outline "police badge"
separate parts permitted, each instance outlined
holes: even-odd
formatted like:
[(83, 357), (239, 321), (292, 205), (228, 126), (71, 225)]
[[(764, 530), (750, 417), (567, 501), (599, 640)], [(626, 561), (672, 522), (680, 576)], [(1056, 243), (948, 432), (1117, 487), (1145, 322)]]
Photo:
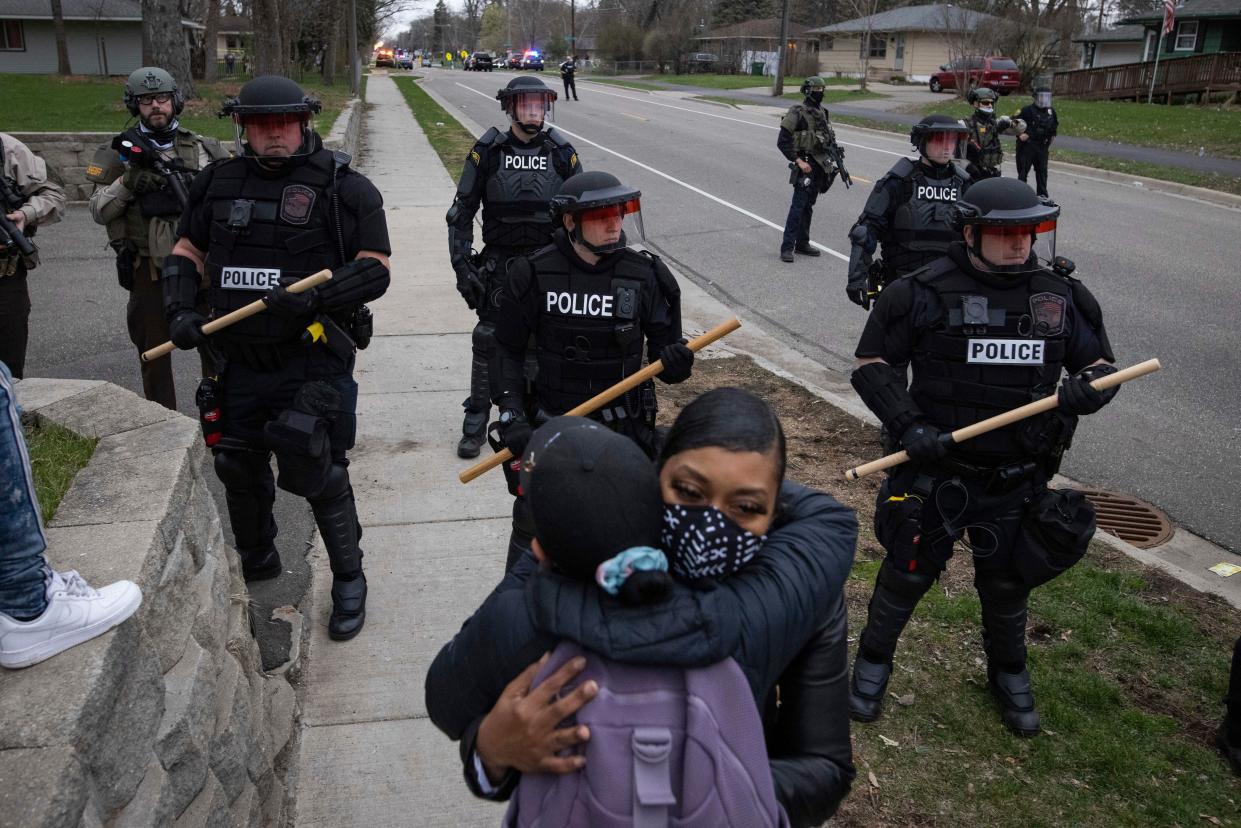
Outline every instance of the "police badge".
[(1065, 297), (1049, 292), (1041, 292), (1030, 296), (1030, 309), (1035, 322), (1033, 333), (1038, 336), (1056, 335), (1063, 332), (1066, 302)]
[(308, 223), (316, 196), (315, 191), (304, 185), (289, 185), (284, 189), (280, 208), (280, 218), (291, 225), (303, 225)]

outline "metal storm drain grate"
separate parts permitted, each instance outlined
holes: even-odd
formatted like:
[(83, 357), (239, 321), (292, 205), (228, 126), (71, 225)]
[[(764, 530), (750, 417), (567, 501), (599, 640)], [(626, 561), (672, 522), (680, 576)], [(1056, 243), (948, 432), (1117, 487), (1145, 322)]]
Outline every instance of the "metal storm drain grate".
[(1145, 549), (1160, 545), (1170, 539), (1176, 529), (1166, 515), (1150, 504), (1132, 497), (1108, 491), (1093, 489), (1082, 489), (1083, 494), (1096, 507), (1098, 528), (1111, 534), (1137, 547)]

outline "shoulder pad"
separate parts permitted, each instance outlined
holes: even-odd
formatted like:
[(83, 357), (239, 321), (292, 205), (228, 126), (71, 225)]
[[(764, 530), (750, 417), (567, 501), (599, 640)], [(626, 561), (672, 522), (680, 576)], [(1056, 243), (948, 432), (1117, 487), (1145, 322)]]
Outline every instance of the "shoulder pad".
[(85, 170), (85, 178), (92, 183), (101, 184), (107, 184), (119, 177), (123, 170), (123, 166), (120, 161), (118, 153), (107, 144), (98, 148)]
[(1071, 276), (1058, 276), (1067, 282), (1071, 290), (1072, 298), (1075, 306), (1097, 331), (1102, 325), (1102, 310), (1097, 300), (1083, 282)]
[(880, 292), (880, 298), (884, 299), (889, 319), (897, 319), (908, 315), (913, 307), (914, 280), (921, 271), (916, 271), (891, 282)]
[(907, 178), (917, 169), (913, 160), (907, 157), (902, 157), (889, 171), (888, 176), (894, 176), (902, 178)]
[(558, 147), (570, 147), (571, 145), (567, 138), (566, 138), (554, 127), (550, 127), (547, 131), (547, 138)]
[(954, 169), (955, 174), (960, 177), (965, 181), (969, 181), (971, 177), (965, 167), (955, 160), (949, 163), (951, 163)]
[(950, 273), (958, 269), (956, 264), (949, 257), (944, 256), (907, 275), (910, 281), (916, 281), (929, 285)]
[(226, 159), (232, 157), (232, 152), (224, 146), (222, 142), (216, 138), (203, 136), (198, 136), (198, 140), (212, 161)]
[(492, 125), (476, 142), (476, 146), (484, 146), (499, 145), (504, 143), (508, 136), (507, 132), (503, 132)]

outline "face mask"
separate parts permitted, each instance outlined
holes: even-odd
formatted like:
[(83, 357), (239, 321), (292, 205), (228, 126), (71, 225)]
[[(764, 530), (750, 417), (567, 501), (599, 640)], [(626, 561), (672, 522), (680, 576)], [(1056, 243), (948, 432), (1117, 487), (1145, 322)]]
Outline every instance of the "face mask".
[(661, 537), (662, 545), (670, 560), (673, 572), (685, 579), (724, 578), (736, 571), (752, 559), (767, 537), (757, 536), (739, 526), (718, 509), (711, 506), (665, 505), (664, 526)]
[(813, 104), (818, 105), (822, 102), (824, 95), (823, 90), (816, 90), (808, 93), (807, 97)]
[(989, 106), (983, 106), (979, 108), (980, 112), (984, 114), (989, 115), (993, 114), (993, 108)]

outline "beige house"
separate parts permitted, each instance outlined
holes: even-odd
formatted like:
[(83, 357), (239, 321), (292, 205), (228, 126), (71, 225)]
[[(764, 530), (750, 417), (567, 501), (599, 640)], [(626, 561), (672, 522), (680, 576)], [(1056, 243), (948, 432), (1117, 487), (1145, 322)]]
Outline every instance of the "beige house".
[(819, 36), (819, 70), (821, 74), (856, 77), (862, 74), (865, 54), (869, 53), (869, 78), (878, 80), (899, 79), (918, 82), (929, 81), (931, 74), (950, 61), (950, 54), (968, 52), (969, 35), (985, 23), (1000, 22), (1000, 18), (946, 4), (937, 4), (899, 8), (810, 30), (806, 33)]

